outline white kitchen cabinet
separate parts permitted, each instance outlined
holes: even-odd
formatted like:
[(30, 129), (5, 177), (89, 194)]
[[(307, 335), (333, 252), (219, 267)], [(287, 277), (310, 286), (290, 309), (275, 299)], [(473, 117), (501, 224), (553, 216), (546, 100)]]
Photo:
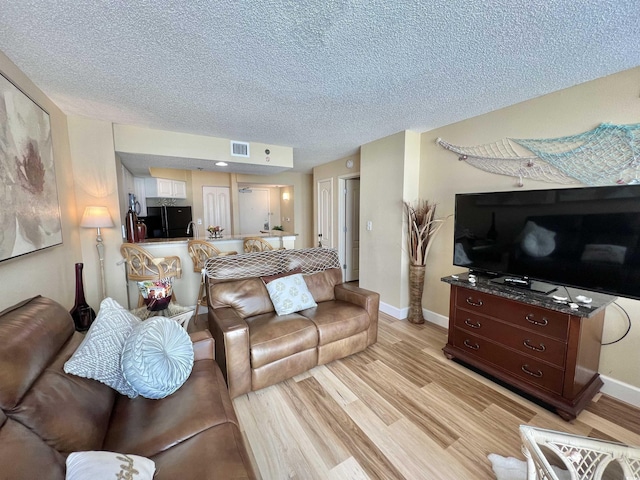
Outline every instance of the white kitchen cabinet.
[(186, 198), (186, 182), (177, 180), (158, 178), (146, 178), (145, 180), (146, 198)]

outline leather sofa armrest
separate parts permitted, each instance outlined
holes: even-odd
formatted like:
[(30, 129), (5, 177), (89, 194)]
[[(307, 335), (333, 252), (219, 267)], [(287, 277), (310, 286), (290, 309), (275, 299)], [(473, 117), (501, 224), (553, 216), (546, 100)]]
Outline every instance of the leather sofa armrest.
[(250, 358), (250, 348), (249, 329), (247, 324), (234, 309), (230, 307), (214, 309), (209, 307), (208, 317), (210, 329), (215, 340), (216, 354), (216, 360), (223, 373), (229, 389), (231, 399), (251, 391), (252, 381)]
[(215, 341), (208, 330), (201, 331), (195, 332), (189, 334), (193, 343), (194, 353), (194, 361), (208, 359), (215, 360)]
[(380, 297), (378, 293), (349, 284), (335, 284), (334, 291), (336, 300), (345, 301), (360, 306), (366, 310), (370, 319), (370, 325), (368, 331), (368, 340), (367, 344), (370, 345), (377, 341), (378, 321), (379, 305)]

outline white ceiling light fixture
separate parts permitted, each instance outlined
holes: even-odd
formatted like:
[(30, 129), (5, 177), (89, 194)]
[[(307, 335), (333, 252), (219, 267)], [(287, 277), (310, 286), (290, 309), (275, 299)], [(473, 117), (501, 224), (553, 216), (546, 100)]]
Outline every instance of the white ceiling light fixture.
[(220, 167), (224, 167), (228, 166), (228, 163), (221, 161), (217, 162), (216, 161), (215, 165)]

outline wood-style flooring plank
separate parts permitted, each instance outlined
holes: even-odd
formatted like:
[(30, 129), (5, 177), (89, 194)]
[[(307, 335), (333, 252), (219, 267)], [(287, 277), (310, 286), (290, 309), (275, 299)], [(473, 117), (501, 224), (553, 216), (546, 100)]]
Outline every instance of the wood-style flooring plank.
[(554, 413), (454, 361), (447, 360), (441, 350), (447, 339), (446, 329), (429, 324), (415, 325), (380, 314), (379, 342), (365, 351), (314, 369), (274, 386), (238, 397), (234, 401), (243, 435), (247, 440), (262, 479), (441, 479), (494, 479), (486, 454), (493, 453), (522, 459), (518, 426), (524, 424), (640, 446), (640, 410), (604, 395), (598, 395), (574, 421), (566, 422)]

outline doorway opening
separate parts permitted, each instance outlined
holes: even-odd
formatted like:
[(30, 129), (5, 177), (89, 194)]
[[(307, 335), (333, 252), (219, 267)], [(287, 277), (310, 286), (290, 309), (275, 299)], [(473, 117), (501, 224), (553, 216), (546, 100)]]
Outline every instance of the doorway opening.
[(359, 280), (359, 246), (360, 224), (360, 176), (339, 178), (339, 187), (341, 194), (339, 197), (339, 253), (342, 263), (343, 269), (343, 278), (345, 282), (350, 282)]

